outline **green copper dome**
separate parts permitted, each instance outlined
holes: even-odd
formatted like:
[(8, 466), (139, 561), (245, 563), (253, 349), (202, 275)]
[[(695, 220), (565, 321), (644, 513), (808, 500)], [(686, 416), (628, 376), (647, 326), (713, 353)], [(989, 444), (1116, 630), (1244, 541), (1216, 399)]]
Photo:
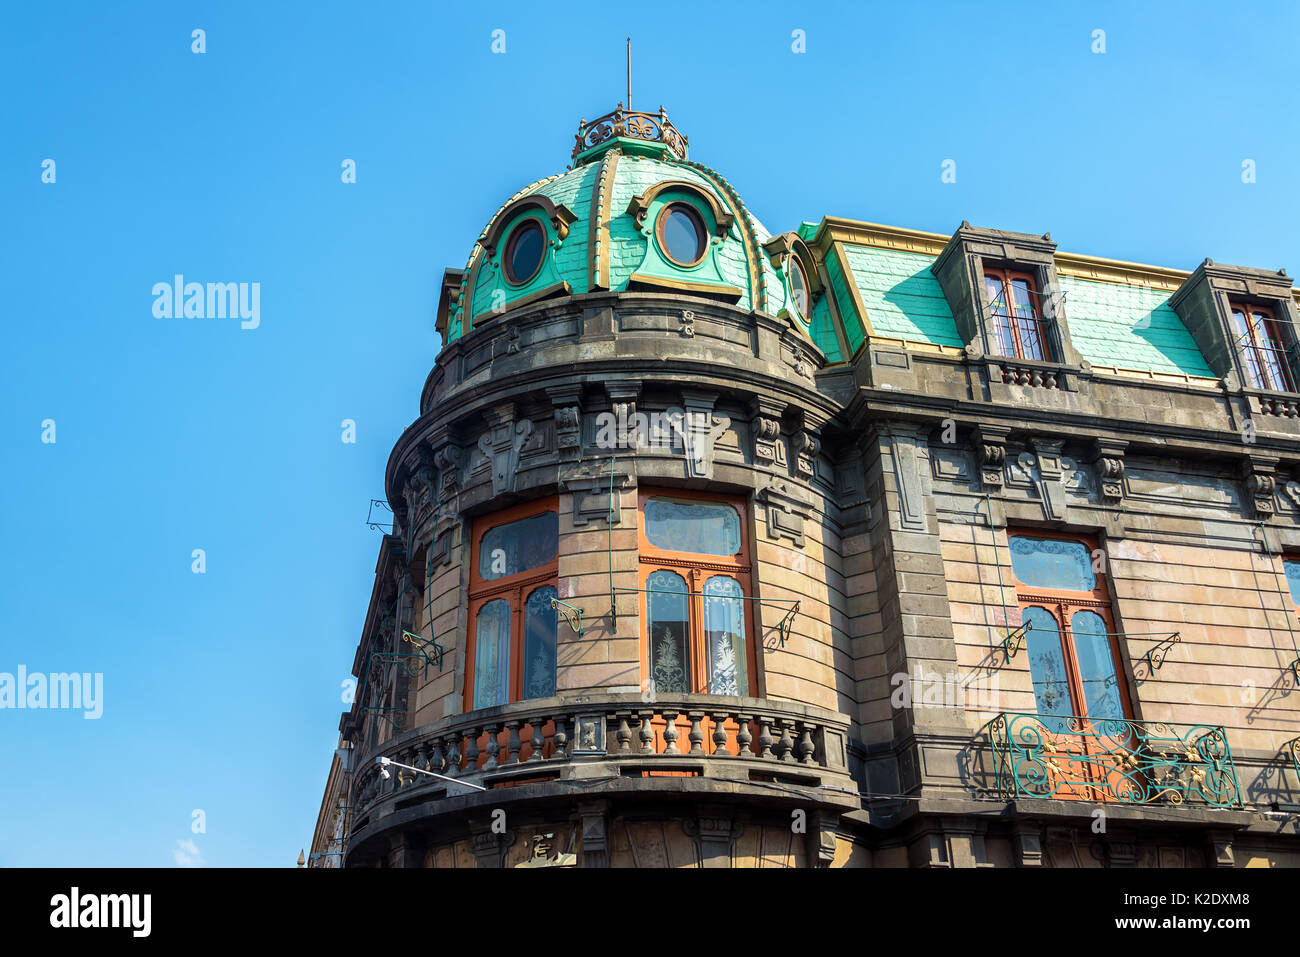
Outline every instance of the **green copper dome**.
[(803, 243), (794, 233), (775, 239), (747, 209), (729, 183), (713, 170), (687, 158), (687, 141), (662, 114), (624, 112), (621, 107), (612, 113), (579, 127), (570, 170), (529, 185), (506, 201), (490, 220), (472, 250), (461, 285), (448, 297), (444, 336), (450, 342), (500, 314), (540, 300), (599, 291), (654, 291), (705, 297), (791, 319), (811, 339), (809, 319), (800, 314), (791, 291), (791, 243)]

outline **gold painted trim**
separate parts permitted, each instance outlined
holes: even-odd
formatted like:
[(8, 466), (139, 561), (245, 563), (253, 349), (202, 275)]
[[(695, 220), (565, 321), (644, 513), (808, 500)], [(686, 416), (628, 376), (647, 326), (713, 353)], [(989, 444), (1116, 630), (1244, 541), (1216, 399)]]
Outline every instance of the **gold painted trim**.
[(694, 283), (682, 280), (678, 280), (649, 276), (643, 274), (635, 273), (628, 278), (629, 289), (635, 283), (656, 288), (669, 289), (690, 292), (695, 292), (733, 297), (733, 301), (738, 301), (743, 295), (743, 290), (738, 287), (726, 285), (706, 283)]
[(500, 314), (487, 311), (480, 313), (474, 317), (473, 326), (476, 327), (481, 320), (490, 319), (507, 313), (522, 306), (559, 295), (571, 295), (571, 287), (566, 280), (510, 302), (506, 308)]
[(864, 337), (864, 343), (872, 339), (874, 334), (866, 308), (854, 278), (854, 274), (847, 261), (842, 244), (835, 244), (834, 253), (838, 264), (842, 271), (844, 281), (855, 309), (858, 313)]
[[(812, 242), (825, 254), (832, 245), (842, 243), (925, 254), (938, 257), (951, 237), (932, 232), (834, 217), (824, 217)], [(1191, 275), (1191, 271), (1062, 251), (1057, 250), (1054, 257), (1058, 275), (1097, 281), (1142, 286), (1169, 291), (1175, 290)], [(1293, 297), (1300, 302), (1300, 289), (1292, 288)]]
[(591, 221), (588, 241), (589, 277), (589, 290), (609, 289), (611, 253), (610, 229), (612, 197), (620, 151), (612, 148), (602, 156), (599, 170), (593, 184), (593, 193), (590, 207), (594, 212)]

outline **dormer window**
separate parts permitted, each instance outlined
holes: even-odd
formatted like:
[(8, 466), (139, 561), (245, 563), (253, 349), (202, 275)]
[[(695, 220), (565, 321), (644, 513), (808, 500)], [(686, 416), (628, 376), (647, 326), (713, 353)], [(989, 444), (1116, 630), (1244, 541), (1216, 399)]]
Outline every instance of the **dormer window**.
[(508, 282), (516, 286), (524, 285), (534, 278), (541, 268), (546, 244), (545, 232), (538, 220), (531, 218), (523, 220), (512, 232), (508, 241), (503, 262)]
[(658, 217), (657, 234), (660, 246), (668, 258), (676, 265), (687, 268), (695, 266), (702, 260), (707, 249), (707, 233), (701, 216), (691, 204), (679, 200), (665, 206)]
[(1244, 359), (1244, 366), (1252, 388), (1273, 391), (1296, 392), (1296, 377), (1291, 358), (1283, 344), (1282, 330), (1272, 310), (1268, 307), (1231, 303), (1231, 314), (1233, 330)]
[(802, 264), (797, 256), (791, 256), (789, 260), (789, 279), (792, 298), (795, 312), (800, 320), (807, 323), (809, 315), (809, 288), (807, 278)]
[(984, 273), (986, 294), (999, 354), (1008, 357), (1046, 361), (1059, 361), (1053, 353), (1042, 312), (1040, 298), (1032, 275), (1004, 269), (985, 268)]

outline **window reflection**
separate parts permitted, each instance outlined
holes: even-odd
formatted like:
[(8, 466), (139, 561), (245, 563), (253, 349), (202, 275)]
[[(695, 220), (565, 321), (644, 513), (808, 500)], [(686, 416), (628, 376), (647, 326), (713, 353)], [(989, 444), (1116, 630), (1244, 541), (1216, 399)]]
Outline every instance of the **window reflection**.
[(478, 569), (479, 577), (487, 582), (544, 566), (556, 557), (558, 545), (558, 514), (552, 510), (492, 528), (483, 534), (479, 548)]
[(728, 556), (738, 553), (741, 547), (741, 537), (739, 516), (734, 508), (721, 503), (685, 502), (661, 498), (650, 498), (645, 505), (645, 534), (651, 544), (664, 550)]
[(1044, 717), (1070, 715), (1074, 713), (1059, 630), (1054, 616), (1046, 608), (1031, 606), (1023, 610), (1023, 621), (1031, 626), (1025, 635), (1037, 712), (1044, 720), (1044, 726), (1054, 734), (1068, 731), (1068, 721), (1063, 717)]
[(1059, 540), (1020, 536), (1014, 536), (1008, 540), (1013, 570), (1019, 582), (1030, 586), (1079, 591), (1092, 591), (1097, 583), (1088, 548), (1081, 541)]

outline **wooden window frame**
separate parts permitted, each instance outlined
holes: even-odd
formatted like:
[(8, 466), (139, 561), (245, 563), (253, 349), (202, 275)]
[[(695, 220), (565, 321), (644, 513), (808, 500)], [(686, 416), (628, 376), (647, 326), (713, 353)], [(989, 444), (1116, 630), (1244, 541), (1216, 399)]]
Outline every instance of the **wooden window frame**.
[[(985, 266), (983, 270), (983, 294), (989, 308), (990, 319), (994, 323), (993, 336), (1000, 354), (1003, 346), (997, 323), (1005, 318), (1011, 337), (1013, 354), (1004, 357), (1057, 363), (1046, 322), (1042, 315), (1041, 304), (1037, 301), (1039, 296), (1037, 278), (1031, 273), (1007, 267)], [(1016, 315), (1013, 292), (1013, 283), (1018, 280), (1027, 283), (1030, 296), (1029, 306), (1033, 318), (1029, 321)], [(994, 303), (995, 297), (990, 296), (987, 281), (991, 278), (997, 279), (1002, 285), (1005, 316), (998, 314)], [(1028, 321), (1042, 358), (1026, 354), (1021, 323)]]
[(483, 606), (497, 598), (505, 598), (510, 609), (510, 652), (507, 703), (522, 701), (524, 625), (524, 606), (530, 594), (538, 588), (549, 585), (558, 588), (558, 558), (559, 542), (557, 534), (557, 553), (546, 565), (497, 579), (485, 581), (478, 570), (482, 537), (494, 528), (551, 511), (559, 517), (558, 496), (550, 496), (510, 507), (474, 519), (472, 535), (468, 620), (466, 628), (464, 706), (466, 711), (480, 710), (474, 700), (476, 677), (477, 616)]
[[(1241, 312), (1246, 327), (1245, 336), (1233, 325), (1233, 339), (1239, 344), (1251, 387), (1267, 391), (1297, 392), (1296, 375), (1284, 345), (1281, 326), (1273, 307), (1237, 301), (1229, 301), (1229, 319), (1233, 320), (1233, 313)], [(1275, 345), (1261, 344), (1253, 313), (1262, 313), (1263, 334)], [(1273, 382), (1275, 375), (1266, 360), (1266, 354), (1270, 354), (1276, 358), (1282, 382)]]
[[(641, 674), (650, 678), (650, 654), (648, 577), (656, 571), (667, 570), (680, 575), (688, 586), (688, 645), (690, 656), (689, 693), (709, 693), (707, 683), (710, 672), (707, 637), (704, 628), (703, 586), (712, 575), (720, 574), (732, 577), (738, 582), (743, 597), (746, 682), (745, 696), (754, 697), (757, 679), (757, 657), (754, 639), (755, 625), (751, 597), (753, 568), (747, 503), (742, 497), (665, 487), (643, 488), (638, 493), (638, 573), (641, 620), (643, 624), (639, 641)], [(646, 534), (645, 506), (652, 497), (731, 506), (738, 513), (741, 540), (739, 549), (732, 557), (662, 549), (652, 544)]]
[[(1124, 665), (1125, 661), (1114, 622), (1113, 608), (1105, 572), (1094, 567), (1095, 585), (1091, 591), (1085, 592), (1066, 589), (1050, 589), (1023, 583), (1016, 575), (1013, 562), (1011, 574), (1015, 586), (1017, 602), (1022, 614), (1029, 607), (1043, 607), (1056, 618), (1073, 710), (1071, 716), (1091, 721), (1086, 711), (1087, 702), (1071, 625), (1074, 610), (1094, 611), (1104, 621), (1116, 675), (1122, 710), (1127, 721), (1133, 719), (1133, 707)], [(1009, 528), (1007, 532), (1009, 560), (1011, 538), (1022, 538), (1078, 542), (1084, 546), (1090, 558), (1098, 547), (1095, 537), (1073, 533)]]

